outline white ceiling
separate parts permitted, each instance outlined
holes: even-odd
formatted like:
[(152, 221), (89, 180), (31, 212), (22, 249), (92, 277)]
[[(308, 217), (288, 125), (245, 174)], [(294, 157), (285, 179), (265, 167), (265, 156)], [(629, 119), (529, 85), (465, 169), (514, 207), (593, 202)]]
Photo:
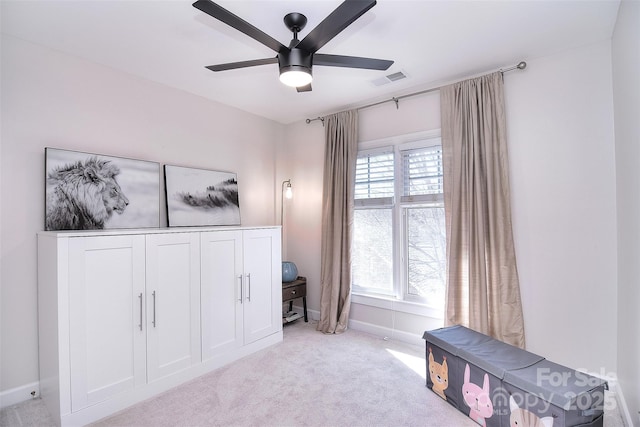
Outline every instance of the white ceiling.
[[(360, 56), (395, 60), (388, 71), (377, 71), (315, 66), (312, 92), (300, 93), (278, 82), (278, 67), (274, 64), (215, 73), (205, 69), (206, 65), (271, 57), (276, 56), (274, 51), (193, 7), (190, 0), (102, 0), (64, 1), (2, 0), (2, 32), (10, 35), (201, 96), (285, 124), (393, 97), (418, 89), (514, 65), (520, 61), (547, 55), (611, 38), (620, 0), (589, 1), (585, 0), (488, 1), (408, 0), (379, 0), (377, 5), (323, 47), (320, 53)], [(288, 12), (300, 12), (307, 16), (308, 24), (300, 35), (301, 39), (340, 4), (340, 0), (299, 0), (295, 1), (251, 0), (219, 0), (219, 4), (288, 46), (292, 35), (281, 20)], [(373, 81), (402, 70), (409, 78), (382, 86), (373, 85)]]

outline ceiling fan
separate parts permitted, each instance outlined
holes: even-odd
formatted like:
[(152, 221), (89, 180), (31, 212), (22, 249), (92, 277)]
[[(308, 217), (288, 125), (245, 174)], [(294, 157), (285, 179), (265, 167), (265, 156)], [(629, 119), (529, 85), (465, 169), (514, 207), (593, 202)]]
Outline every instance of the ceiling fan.
[(284, 84), (295, 87), (298, 92), (311, 91), (312, 71), (313, 65), (380, 70), (386, 70), (392, 65), (394, 61), (360, 57), (322, 54), (316, 52), (333, 38), (375, 5), (376, 0), (346, 0), (331, 13), (306, 36), (302, 40), (298, 40), (298, 34), (305, 26), (308, 20), (302, 13), (289, 13), (284, 18), (284, 23), (293, 33), (293, 38), (287, 47), (267, 34), (210, 0), (198, 0), (192, 5), (200, 10), (234, 28), (277, 52), (277, 57), (213, 65), (205, 67), (213, 72), (277, 63), (280, 70), (280, 79)]

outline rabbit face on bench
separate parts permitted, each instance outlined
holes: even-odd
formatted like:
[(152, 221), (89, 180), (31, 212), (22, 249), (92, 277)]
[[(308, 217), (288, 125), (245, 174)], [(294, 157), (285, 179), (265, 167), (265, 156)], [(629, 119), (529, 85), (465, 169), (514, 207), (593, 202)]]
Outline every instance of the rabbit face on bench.
[(493, 414), (493, 405), (490, 396), (490, 392), (489, 377), (485, 372), (484, 379), (482, 388), (475, 384), (470, 382), (470, 371), (469, 364), (466, 364), (464, 375), (464, 382), (462, 388), (463, 395), (465, 403), (470, 407), (469, 417), (482, 426), (486, 426), (486, 418), (490, 418)]

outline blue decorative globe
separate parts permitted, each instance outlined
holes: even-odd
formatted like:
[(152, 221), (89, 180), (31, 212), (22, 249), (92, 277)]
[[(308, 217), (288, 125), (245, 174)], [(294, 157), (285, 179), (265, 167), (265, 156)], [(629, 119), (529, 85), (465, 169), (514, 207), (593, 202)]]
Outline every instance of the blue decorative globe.
[(282, 261), (282, 282), (290, 282), (295, 281), (298, 275), (298, 271), (296, 265), (292, 262), (286, 261)]

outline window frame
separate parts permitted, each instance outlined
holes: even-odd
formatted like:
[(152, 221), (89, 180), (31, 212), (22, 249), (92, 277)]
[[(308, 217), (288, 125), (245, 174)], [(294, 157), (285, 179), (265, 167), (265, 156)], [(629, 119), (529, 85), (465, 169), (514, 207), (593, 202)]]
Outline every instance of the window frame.
[(397, 136), (377, 140), (358, 142), (358, 158), (362, 155), (380, 154), (392, 151), (394, 155), (394, 197), (383, 200), (377, 199), (354, 199), (354, 209), (390, 208), (392, 213), (392, 237), (393, 277), (392, 291), (388, 293), (378, 292), (366, 287), (353, 284), (352, 293), (356, 295), (358, 301), (366, 301), (372, 299), (384, 299), (433, 308), (438, 311), (442, 308), (430, 303), (426, 298), (409, 294), (408, 271), (408, 261), (407, 228), (406, 209), (413, 207), (437, 206), (444, 206), (444, 199), (443, 194), (412, 197), (403, 197), (404, 189), (404, 169), (402, 151), (437, 146), (441, 146), (441, 132), (440, 129)]

